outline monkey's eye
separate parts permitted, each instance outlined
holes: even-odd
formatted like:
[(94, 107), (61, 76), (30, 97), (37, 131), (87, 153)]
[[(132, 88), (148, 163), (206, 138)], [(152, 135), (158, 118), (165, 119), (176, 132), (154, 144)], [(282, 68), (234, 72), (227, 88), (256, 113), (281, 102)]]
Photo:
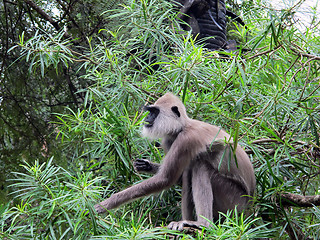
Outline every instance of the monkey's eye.
[(171, 107), (172, 112), (174, 112), (179, 118), (181, 116), (177, 106), (172, 106), (174, 107)]

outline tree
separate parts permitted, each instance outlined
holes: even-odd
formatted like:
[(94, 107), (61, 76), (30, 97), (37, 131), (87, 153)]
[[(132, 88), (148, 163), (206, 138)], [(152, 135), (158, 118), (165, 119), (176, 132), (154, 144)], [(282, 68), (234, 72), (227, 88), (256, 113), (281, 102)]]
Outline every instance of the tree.
[[(93, 44), (95, 35), (106, 22), (101, 13), (105, 7), (110, 8), (115, 5), (115, 1), (58, 1), (54, 2), (34, 1), (2, 1), (1, 6), (1, 62), (0, 70), (1, 78), (0, 87), (1, 91), (0, 132), (0, 169), (2, 173), (0, 177), (0, 188), (7, 192), (5, 180), (10, 177), (10, 172), (18, 168), (23, 159), (28, 160), (37, 158), (44, 160), (51, 155), (59, 156), (60, 162), (64, 162), (65, 151), (62, 155), (53, 133), (56, 127), (51, 122), (56, 118), (51, 114), (64, 112), (66, 106), (74, 109), (84, 101), (84, 94), (78, 91), (92, 84), (80, 77), (85, 73), (77, 68), (78, 63), (72, 64), (66, 62), (52, 66), (47, 66), (45, 62), (39, 63), (36, 58), (31, 59), (32, 64), (25, 62), (25, 56), (20, 56), (20, 49), (14, 47), (24, 38), (28, 40), (39, 33), (44, 34), (46, 38), (54, 37), (66, 27), (69, 33), (62, 36), (66, 43), (72, 39), (78, 39), (72, 42), (74, 48), (82, 52), (84, 47), (88, 47), (88, 37)], [(44, 47), (39, 45), (36, 51)], [(90, 18), (85, 17), (90, 14)], [(0, 202), (5, 200), (0, 198)]]

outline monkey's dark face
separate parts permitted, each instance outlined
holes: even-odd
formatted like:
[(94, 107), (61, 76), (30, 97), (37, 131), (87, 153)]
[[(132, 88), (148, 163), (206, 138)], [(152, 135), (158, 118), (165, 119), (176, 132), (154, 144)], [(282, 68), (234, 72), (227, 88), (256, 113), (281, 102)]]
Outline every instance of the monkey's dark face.
[(175, 105), (163, 104), (157, 104), (153, 105), (144, 107), (144, 111), (148, 111), (149, 113), (144, 120), (145, 122), (142, 130), (142, 134), (146, 137), (153, 139), (162, 138), (166, 136), (180, 132), (184, 125), (184, 121), (180, 111), (179, 107)]
[(151, 106), (145, 106), (144, 109), (144, 111), (148, 111), (150, 113), (147, 116), (144, 121), (146, 122), (145, 127), (149, 128), (153, 127), (154, 123), (160, 112), (161, 111), (157, 108), (159, 107)]

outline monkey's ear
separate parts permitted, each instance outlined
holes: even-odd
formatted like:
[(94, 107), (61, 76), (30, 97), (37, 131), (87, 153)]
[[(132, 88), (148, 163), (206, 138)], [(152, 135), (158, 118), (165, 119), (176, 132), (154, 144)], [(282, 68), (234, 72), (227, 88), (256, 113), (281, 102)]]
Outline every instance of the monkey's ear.
[(171, 106), (171, 110), (179, 117), (180, 117), (180, 113), (177, 106), (173, 106), (172, 108)]

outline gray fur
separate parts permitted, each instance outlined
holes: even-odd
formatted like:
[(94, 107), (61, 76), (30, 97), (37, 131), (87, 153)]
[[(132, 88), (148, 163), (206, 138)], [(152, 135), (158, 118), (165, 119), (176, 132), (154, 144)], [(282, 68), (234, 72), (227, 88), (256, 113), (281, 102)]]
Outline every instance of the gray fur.
[[(188, 118), (185, 108), (181, 101), (171, 93), (167, 93), (156, 101), (155, 106), (160, 109), (160, 113), (153, 123), (151, 128), (144, 127), (142, 134), (153, 139), (162, 137), (162, 146), (166, 154), (161, 165), (152, 163), (147, 160), (140, 160), (140, 169), (135, 162), (136, 170), (157, 174), (152, 177), (127, 189), (113, 195), (94, 207), (98, 213), (115, 208), (129, 201), (158, 192), (170, 187), (182, 177), (182, 221), (169, 223), (168, 228), (176, 230), (182, 230), (184, 226), (202, 227), (210, 225), (204, 218), (211, 220), (219, 219), (219, 212), (231, 211), (237, 205), (239, 210), (244, 210), (248, 205), (250, 199), (249, 195), (253, 196), (255, 189), (255, 179), (253, 167), (248, 156), (239, 145), (235, 147), (230, 136), (221, 128), (199, 121)], [(172, 106), (177, 106), (181, 117), (171, 111)], [(196, 218), (194, 220), (194, 210)]]

